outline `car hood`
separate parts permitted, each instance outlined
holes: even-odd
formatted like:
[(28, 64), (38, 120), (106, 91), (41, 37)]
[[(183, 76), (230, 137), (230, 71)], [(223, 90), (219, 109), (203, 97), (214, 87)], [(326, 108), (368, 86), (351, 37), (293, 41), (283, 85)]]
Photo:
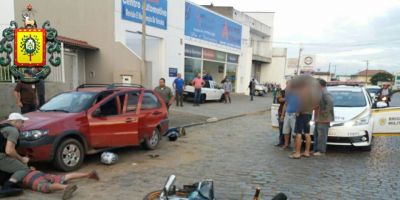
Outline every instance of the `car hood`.
[(362, 113), (368, 108), (365, 107), (334, 107), (335, 122), (343, 122), (351, 120)]
[(31, 130), (47, 128), (47, 126), (48, 126), (55, 123), (61, 122), (64, 124), (68, 124), (68, 122), (74, 121), (77, 117), (82, 115), (82, 113), (73, 113), (53, 112), (44, 112), (37, 111), (29, 113), (23, 115), (29, 118), (24, 124), (23, 130)]

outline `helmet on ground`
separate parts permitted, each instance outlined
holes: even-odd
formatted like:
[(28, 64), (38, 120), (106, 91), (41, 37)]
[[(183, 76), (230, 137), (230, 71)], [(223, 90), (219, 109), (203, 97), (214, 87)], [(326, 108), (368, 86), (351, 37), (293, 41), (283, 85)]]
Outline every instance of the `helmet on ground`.
[(118, 160), (118, 155), (114, 153), (110, 152), (103, 152), (101, 155), (101, 162), (104, 164), (108, 165), (115, 164)]

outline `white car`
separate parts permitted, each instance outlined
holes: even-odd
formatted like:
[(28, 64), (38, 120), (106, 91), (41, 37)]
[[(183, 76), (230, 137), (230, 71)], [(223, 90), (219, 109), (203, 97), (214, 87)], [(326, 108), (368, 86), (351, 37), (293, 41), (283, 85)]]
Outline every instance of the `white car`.
[[(387, 134), (400, 134), (400, 108), (382, 108), (372, 109), (373, 102), (370, 96), (364, 88), (355, 86), (332, 86), (327, 88), (329, 93), (333, 96), (334, 106), (335, 121), (330, 124), (331, 126), (328, 135), (328, 145), (340, 145), (347, 146), (362, 147), (367, 150), (371, 150), (371, 143), (374, 135)], [(314, 122), (311, 120), (311, 135), (313, 134), (314, 126)]]
[[(205, 81), (205, 85), (203, 87), (201, 91), (201, 103), (203, 103), (206, 101), (210, 101), (215, 100), (222, 101), (224, 97), (224, 90), (214, 81)], [(189, 98), (193, 99), (194, 97), (194, 90), (195, 90), (193, 86), (187, 85), (183, 93), (184, 99), (186, 100)]]
[(377, 86), (376, 86), (370, 85), (372, 86), (365, 86), (366, 91), (367, 91), (373, 100), (375, 100), (376, 96), (377, 97), (381, 90), (381, 87)]

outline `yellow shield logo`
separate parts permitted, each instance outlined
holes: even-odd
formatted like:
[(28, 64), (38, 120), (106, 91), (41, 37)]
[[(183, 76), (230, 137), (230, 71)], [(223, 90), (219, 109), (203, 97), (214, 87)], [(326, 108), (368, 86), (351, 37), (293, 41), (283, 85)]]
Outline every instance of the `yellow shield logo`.
[(45, 29), (15, 29), (14, 48), (14, 62), (16, 66), (21, 67), (43, 67), (46, 63), (46, 50)]

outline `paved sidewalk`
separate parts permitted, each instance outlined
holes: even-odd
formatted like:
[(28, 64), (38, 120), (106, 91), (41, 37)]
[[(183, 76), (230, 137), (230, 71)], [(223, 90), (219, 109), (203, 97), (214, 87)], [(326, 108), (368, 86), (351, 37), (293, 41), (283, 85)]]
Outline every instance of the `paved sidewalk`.
[(193, 106), (191, 102), (184, 102), (184, 107), (176, 107), (174, 104), (170, 109), (170, 123), (171, 127), (187, 125), (204, 122), (210, 118), (217, 118), (218, 120), (257, 112), (261, 111), (265, 111), (270, 109), (272, 102), (272, 97), (268, 96), (262, 97), (255, 97), (254, 101), (250, 101), (250, 97), (245, 95), (235, 94), (231, 96), (232, 100), (232, 104), (226, 104), (214, 101), (204, 103), (199, 106)]

